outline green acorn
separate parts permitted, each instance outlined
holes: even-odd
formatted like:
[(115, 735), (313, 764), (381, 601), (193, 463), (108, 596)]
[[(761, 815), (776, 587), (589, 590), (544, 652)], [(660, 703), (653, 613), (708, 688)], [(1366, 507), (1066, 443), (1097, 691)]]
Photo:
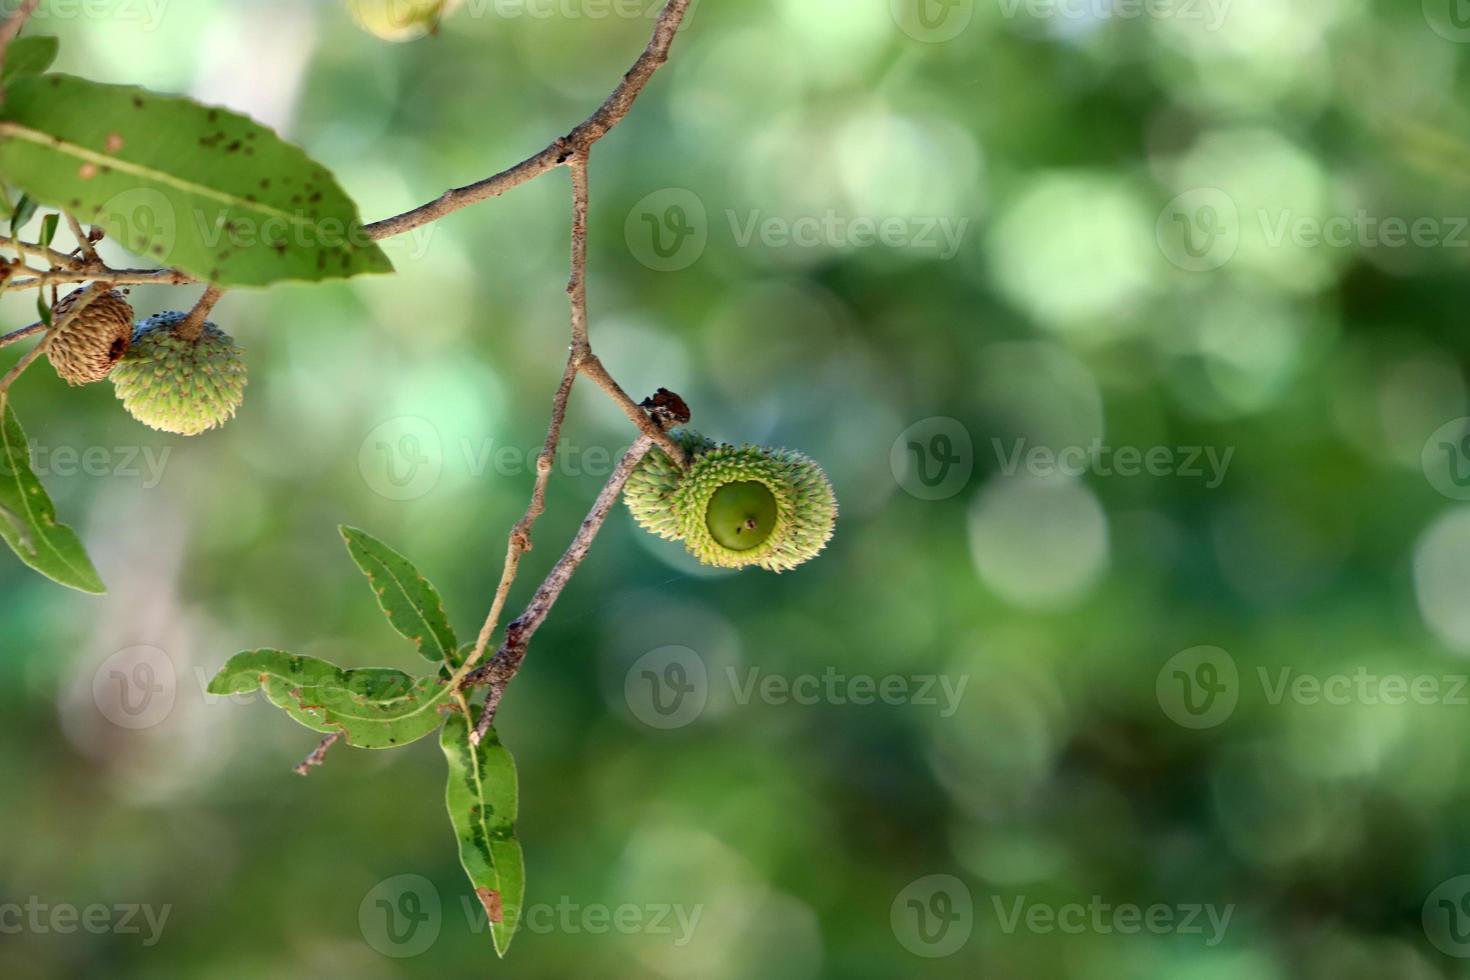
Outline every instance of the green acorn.
[[(625, 486), (624, 499), (636, 522), (644, 529), (666, 540), (680, 540), (682, 536), (679, 530), (671, 499), (683, 475), (683, 471), (662, 449), (654, 448), (642, 460)], [(670, 433), (671, 437), (693, 458), (714, 448), (717, 444), (692, 430), (681, 430)]]
[(629, 481), (624, 497), (639, 524), (661, 538), (683, 541), (689, 553), (706, 565), (730, 568), (757, 566), (776, 572), (792, 569), (818, 555), (832, 537), (837, 513), (836, 494), (821, 467), (805, 455), (787, 450), (719, 445), (690, 430), (672, 433), (691, 458), (689, 470), (683, 472), (662, 452), (654, 449), (644, 460)]
[(156, 314), (138, 325), (132, 337), (131, 349), (111, 373), (118, 396), (133, 417), (154, 429), (189, 436), (215, 428), (232, 418), (242, 402), (247, 378), (240, 351), (231, 338), (212, 323), (206, 322), (196, 340), (180, 334), (189, 313), (172, 311)]

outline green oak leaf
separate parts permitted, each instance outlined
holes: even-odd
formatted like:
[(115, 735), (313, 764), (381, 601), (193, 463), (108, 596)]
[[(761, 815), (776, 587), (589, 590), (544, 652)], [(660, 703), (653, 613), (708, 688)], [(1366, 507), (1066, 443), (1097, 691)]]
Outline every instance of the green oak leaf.
[(103, 594), (106, 590), (81, 541), (70, 528), (56, 521), (54, 506), (31, 467), (29, 446), (25, 434), (6, 397), (0, 394), (0, 494), (0, 535), (25, 564), (60, 584), (91, 594)]
[(344, 525), (339, 530), (353, 559), (369, 580), (373, 591), (390, 624), (404, 637), (414, 642), (420, 654), (432, 664), (454, 663), (458, 643), (437, 591), (407, 558), (364, 531)]
[(326, 169), (268, 129), (237, 113), (134, 87), (103, 84), (63, 74), (24, 76), (9, 84), (0, 111), (0, 177), (48, 206), (68, 210), (85, 222), (103, 226), (110, 237), (141, 256), (223, 286), (258, 286), (285, 280), (313, 281), (392, 271), (390, 260), (364, 232), (357, 207)]
[(444, 713), (451, 702), (455, 686), (437, 678), (418, 678), (393, 669), (342, 669), (321, 660), (274, 650), (257, 650), (236, 654), (212, 680), (208, 688), (209, 694), (225, 696), (263, 690), (270, 701), (299, 723), (318, 732), (342, 734), (349, 745), (372, 749), (386, 749), (407, 745), (434, 732), (444, 723)]
[(0, 73), (0, 83), (7, 83), (22, 76), (41, 74), (49, 68), (57, 56), (59, 49), (59, 39), (53, 36), (29, 36), (14, 40), (7, 50), (3, 73)]
[(447, 719), (439, 738), (449, 769), (445, 803), (458, 841), (461, 863), (490, 921), (496, 953), (504, 957), (519, 925), (524, 901), (525, 879), (523, 852), (514, 832), (518, 806), (518, 789), (515, 762), (492, 727), (478, 747), (470, 743), (471, 723), (462, 712), (456, 711)]

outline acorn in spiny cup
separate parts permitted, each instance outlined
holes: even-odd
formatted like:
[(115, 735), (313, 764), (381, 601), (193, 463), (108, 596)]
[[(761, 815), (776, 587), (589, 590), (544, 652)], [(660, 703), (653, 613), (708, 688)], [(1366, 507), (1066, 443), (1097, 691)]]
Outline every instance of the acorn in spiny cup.
[(190, 436), (218, 427), (232, 418), (241, 404), (247, 375), (241, 352), (230, 337), (211, 322), (204, 322), (195, 337), (187, 335), (188, 312), (169, 311), (154, 315), (136, 326), (128, 353), (114, 369), (111, 376), (123, 405), (136, 419), (157, 430)]
[[(74, 387), (104, 381), (129, 349), (133, 332), (134, 311), (119, 291), (110, 291), (95, 297), (73, 317), (64, 330), (53, 336), (47, 347), (47, 356), (57, 374)], [(80, 288), (58, 301), (52, 311), (52, 323), (58, 323), (69, 314), (86, 290)]]
[[(684, 472), (662, 449), (655, 447), (643, 459), (628, 480), (624, 492), (624, 500), (637, 523), (646, 530), (666, 540), (674, 541), (683, 538), (673, 511), (672, 497), (680, 482)], [(691, 430), (679, 430), (670, 433), (672, 439), (680, 445), (691, 458), (715, 448), (714, 442)]]
[(664, 538), (682, 540), (690, 554), (706, 565), (729, 568), (757, 566), (775, 572), (790, 570), (817, 556), (832, 538), (838, 509), (833, 487), (818, 463), (797, 452), (762, 447), (717, 445), (687, 430), (674, 435), (692, 456), (688, 471), (680, 471), (664, 453), (650, 452), (630, 481), (625, 497), (640, 525)]

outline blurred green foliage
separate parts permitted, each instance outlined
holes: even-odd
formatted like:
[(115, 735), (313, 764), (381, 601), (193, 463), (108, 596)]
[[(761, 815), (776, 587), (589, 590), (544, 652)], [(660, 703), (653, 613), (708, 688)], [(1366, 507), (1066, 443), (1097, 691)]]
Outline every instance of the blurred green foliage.
[[(387, 246), (395, 277), (229, 294), (214, 316), (248, 351), (252, 379), (238, 420), (195, 441), (157, 436), (125, 416), (106, 385), (70, 391), (40, 365), (13, 392), (59, 512), (82, 532), (112, 593), (92, 601), (0, 561), (1, 902), (171, 908), (160, 935), (25, 928), (0, 936), (0, 975), (229, 978), (409, 976), (1247, 978), (1463, 977), (1467, 836), (1470, 531), (1460, 439), (1466, 394), (1467, 41), (1453, 3), (1325, 0), (1152, 3), (977, 0), (918, 8), (901, 0), (702, 0), (663, 74), (592, 158), (592, 338), (629, 391), (678, 390), (711, 437), (799, 447), (828, 467), (845, 510), (828, 554), (790, 575), (711, 575), (617, 514), (537, 640), (498, 724), (520, 767), (531, 931), (498, 963), (461, 874), (443, 811), (443, 760), (432, 744), (384, 754), (340, 748), (305, 782), (289, 772), (316, 740), (266, 705), (207, 698), (206, 680), (234, 651), (269, 645), (350, 665), (419, 666), (383, 623), (334, 531), (342, 521), (369, 529), (413, 558), (461, 617), (486, 606), (524, 499), (565, 349), (568, 188), (561, 171)], [(109, 19), (54, 0), (31, 30), (62, 36), (60, 70), (191, 94), (262, 118), (331, 167), (372, 220), (513, 163), (587, 115), (647, 41), (650, 18), (580, 16), (601, 3), (466, 3), (436, 38), (390, 46), (360, 32), (340, 5), (277, 0), (116, 3)], [(513, 604), (522, 603), (578, 524), (630, 430), (591, 386), (575, 393), (563, 460)], [(435, 937), (412, 957), (384, 931), (384, 910), (414, 915), (436, 900)], [(648, 676), (697, 688), (691, 717), (652, 712)], [(139, 315), (188, 306), (192, 291), (133, 289)], [(1138, 929), (1100, 906), (1165, 907), (1174, 926)], [(851, 696), (892, 676), (909, 693), (865, 706)], [(1072, 446), (1095, 460), (1070, 477), (1046, 461)], [(1195, 904), (1230, 916), (1222, 931), (1181, 922)], [(5, 325), (29, 323), (29, 299), (5, 297)], [(1181, 697), (1226, 697), (1200, 716)], [(1394, 678), (1424, 696), (1388, 696)]]

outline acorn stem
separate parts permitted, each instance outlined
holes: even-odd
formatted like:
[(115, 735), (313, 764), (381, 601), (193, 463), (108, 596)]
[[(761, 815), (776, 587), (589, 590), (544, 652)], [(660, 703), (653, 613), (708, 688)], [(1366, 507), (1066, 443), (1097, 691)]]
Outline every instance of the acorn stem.
[(210, 284), (186, 319), (180, 324), (175, 333), (178, 338), (191, 342), (199, 342), (206, 320), (215, 305), (223, 294), (223, 290)]

